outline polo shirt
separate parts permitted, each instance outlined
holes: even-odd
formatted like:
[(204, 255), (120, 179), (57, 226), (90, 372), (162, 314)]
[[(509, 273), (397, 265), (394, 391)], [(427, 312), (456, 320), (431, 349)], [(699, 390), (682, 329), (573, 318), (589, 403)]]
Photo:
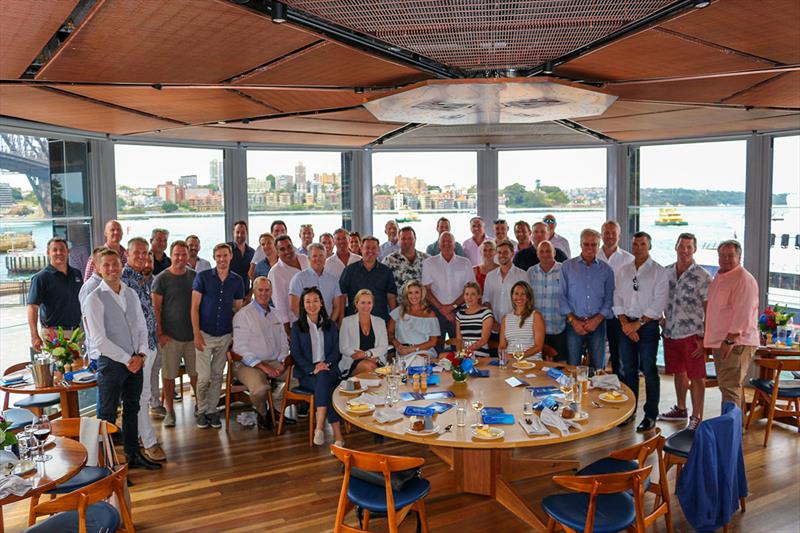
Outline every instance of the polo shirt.
[(152, 275), (155, 276), (167, 269), (171, 266), (171, 259), (165, 252), (160, 261), (153, 257), (153, 270)]
[(347, 296), (348, 304), (346, 315), (355, 314), (354, 299), (358, 291), (362, 289), (369, 289), (373, 294), (373, 309), (372, 314), (381, 318), (385, 321), (389, 321), (389, 313), (388, 294), (397, 294), (397, 289), (392, 271), (384, 264), (377, 262), (371, 270), (366, 269), (362, 260), (347, 266), (344, 270), (339, 280), (341, 292)]
[(39, 317), (42, 324), (46, 327), (62, 327), (66, 329), (73, 329), (81, 325), (81, 311), (79, 299), (80, 290), (83, 283), (80, 271), (74, 267), (68, 266), (66, 275), (51, 265), (48, 265), (32, 278), (28, 296), (28, 304), (39, 305)]
[(241, 253), (235, 242), (232, 241), (227, 243), (232, 249), (232, 257), (229, 269), (240, 276), (244, 283), (244, 287), (246, 292), (250, 290), (249, 268), (252, 260), (255, 254), (255, 250), (245, 243), (245, 253)]
[(233, 306), (234, 300), (242, 300), (245, 295), (244, 283), (242, 277), (230, 270), (224, 281), (220, 280), (216, 268), (197, 273), (191, 289), (202, 294), (199, 311), (200, 317), (200, 329), (209, 335), (218, 337), (232, 333)]
[(326, 311), (330, 317), (333, 311), (334, 299), (341, 295), (339, 283), (335, 276), (323, 270), (322, 275), (318, 275), (313, 268), (307, 268), (295, 274), (292, 278), (289, 284), (289, 295), (300, 297), (304, 289), (310, 287), (317, 287), (322, 294)]

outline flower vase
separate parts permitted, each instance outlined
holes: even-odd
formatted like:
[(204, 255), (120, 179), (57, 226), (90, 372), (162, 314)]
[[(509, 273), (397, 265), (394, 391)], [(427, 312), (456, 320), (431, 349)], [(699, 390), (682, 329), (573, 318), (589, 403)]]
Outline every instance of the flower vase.
[(451, 373), (453, 380), (458, 383), (464, 383), (468, 378), (468, 373), (460, 367), (453, 367)]

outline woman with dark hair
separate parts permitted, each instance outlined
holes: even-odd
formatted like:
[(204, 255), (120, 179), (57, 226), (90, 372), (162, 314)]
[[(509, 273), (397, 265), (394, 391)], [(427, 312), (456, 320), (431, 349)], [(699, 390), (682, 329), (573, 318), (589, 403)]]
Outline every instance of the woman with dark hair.
[(545, 338), (545, 326), (542, 314), (534, 309), (533, 292), (531, 287), (526, 281), (518, 281), (512, 286), (511, 297), (513, 311), (504, 316), (501, 323), (499, 348), (513, 350), (518, 346), (524, 353), (525, 357), (536, 355), (540, 358)]
[(344, 442), (339, 423), (340, 418), (332, 406), (332, 395), (340, 380), (339, 365), (340, 357), (338, 331), (335, 324), (328, 318), (321, 293), (317, 287), (308, 287), (302, 291), (298, 320), (293, 323), (291, 330), (291, 353), (299, 371), (294, 376), (299, 380), (300, 386), (314, 392), (316, 422), (313, 441), (315, 445), (323, 445), (325, 441), (324, 426), (326, 419), (331, 424), (336, 445), (343, 446)]

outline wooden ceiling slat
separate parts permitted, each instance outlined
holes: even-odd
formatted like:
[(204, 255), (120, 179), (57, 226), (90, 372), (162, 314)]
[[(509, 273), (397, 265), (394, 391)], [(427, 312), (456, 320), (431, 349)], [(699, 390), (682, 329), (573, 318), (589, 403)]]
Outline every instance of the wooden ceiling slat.
[(289, 117), (254, 121), (247, 124), (231, 124), (225, 126), (233, 128), (291, 131), (310, 133), (314, 132), (335, 134), (379, 137), (402, 126), (401, 124), (385, 124), (332, 120), (320, 120), (317, 115), (312, 117)]
[(762, 131), (779, 130), (800, 129), (800, 114), (789, 114), (781, 116), (761, 118), (743, 121), (736, 121), (727, 123), (707, 124), (677, 128), (671, 128), (645, 131), (639, 130), (619, 131), (609, 135), (622, 142), (630, 142), (666, 139), (695, 138), (706, 136), (724, 135), (734, 131), (744, 132), (749, 131)]
[(662, 129), (668, 129), (672, 130), (702, 126), (724, 126), (730, 123), (739, 123), (786, 115), (786, 111), (776, 110), (754, 109), (748, 110), (736, 108), (705, 108), (697, 107), (692, 109), (685, 109), (661, 113), (611, 118), (584, 119), (579, 123), (591, 129), (613, 136), (618, 132), (636, 130), (653, 132)]
[(177, 128), (141, 134), (140, 137), (181, 139), (210, 141), (251, 142), (277, 144), (323, 146), (348, 148), (361, 147), (375, 140), (375, 137), (367, 136), (357, 136), (305, 133), (247, 129), (237, 129), (226, 127), (204, 126), (193, 126), (195, 127)]
[(692, 108), (689, 106), (679, 104), (665, 103), (633, 102), (621, 99), (617, 99), (602, 115), (593, 117), (585, 117), (573, 118), (572, 120), (579, 122), (586, 120), (597, 118), (612, 118), (635, 115), (641, 115), (651, 113), (659, 113)]
[(352, 92), (314, 91), (296, 91), (284, 90), (278, 91), (256, 90), (242, 90), (240, 91), (283, 112), (295, 112), (331, 109), (360, 105), (364, 100), (363, 96)]
[(174, 123), (144, 116), (139, 114), (109, 107), (76, 97), (67, 96), (36, 87), (0, 85), (0, 114), (22, 119), (46, 123), (60, 126), (104, 133), (121, 134), (159, 129), (167, 127), (174, 127)]
[(66, 20), (77, 4), (79, 0), (50, 0), (46, 3), (27, 0), (0, 0), (0, 79), (18, 79)]
[(771, 78), (776, 74), (755, 74), (749, 75), (716, 78), (712, 81), (705, 79), (673, 81), (669, 82), (648, 83), (613, 86), (606, 88), (611, 92), (622, 98), (641, 100), (694, 103), (718, 103), (730, 96)]
[(749, 90), (742, 92), (731, 98), (726, 99), (724, 103), (731, 104), (736, 104), (752, 106), (774, 106), (800, 108), (800, 72), (790, 72), (773, 78)]
[(129, 82), (163, 83), (215, 83), (256, 67), (315, 41), (317, 37), (286, 25), (273, 24), (269, 19), (231, 3), (214, 0), (171, 0), (167, 2), (105, 2), (94, 15), (82, 24), (54, 58), (40, 70), (36, 79), (66, 81)]

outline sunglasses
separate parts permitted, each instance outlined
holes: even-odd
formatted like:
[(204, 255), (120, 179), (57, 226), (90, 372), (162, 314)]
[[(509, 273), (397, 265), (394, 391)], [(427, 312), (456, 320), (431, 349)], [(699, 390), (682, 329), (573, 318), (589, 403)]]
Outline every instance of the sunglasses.
[(638, 277), (636, 276), (634, 276), (633, 281), (633, 290), (638, 292), (639, 288), (639, 284)]
[(544, 219), (543, 222), (546, 224), (555, 224), (557, 220), (549, 218), (548, 219)]

